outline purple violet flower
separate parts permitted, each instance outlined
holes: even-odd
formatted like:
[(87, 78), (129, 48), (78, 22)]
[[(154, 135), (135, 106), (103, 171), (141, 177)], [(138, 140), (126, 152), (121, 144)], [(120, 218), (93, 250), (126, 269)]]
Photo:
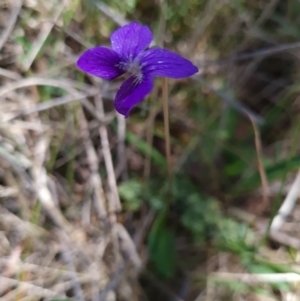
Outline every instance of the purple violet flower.
[(112, 49), (102, 46), (98, 46), (87, 50), (82, 54), (78, 60), (77, 65), (83, 71), (98, 77), (108, 80), (112, 80), (127, 72), (130, 76), (123, 83), (117, 92), (114, 104), (117, 111), (127, 118), (132, 108), (144, 99), (151, 91), (154, 85), (154, 77), (159, 76), (174, 78), (182, 78), (190, 76), (198, 72), (198, 68), (188, 60), (175, 53), (168, 50), (156, 47), (148, 49), (147, 48), (153, 39), (153, 35), (149, 28), (136, 22), (133, 22), (116, 30), (110, 37)]

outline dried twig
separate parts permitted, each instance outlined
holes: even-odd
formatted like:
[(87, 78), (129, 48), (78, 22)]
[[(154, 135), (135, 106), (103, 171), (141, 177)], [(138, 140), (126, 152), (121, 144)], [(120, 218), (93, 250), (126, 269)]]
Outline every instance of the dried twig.
[(47, 185), (47, 174), (45, 169), (43, 165), (48, 147), (48, 141), (46, 137), (40, 137), (36, 144), (35, 151), (35, 157), (34, 164), (32, 170), (32, 174), (34, 181), (36, 194), (41, 203), (43, 207), (52, 219), (56, 224), (58, 226), (65, 230), (66, 232), (70, 232), (72, 227), (69, 223), (64, 217), (56, 206), (52, 198), (51, 194)]
[(126, 148), (125, 144), (126, 128), (126, 119), (121, 114), (117, 114), (118, 127), (117, 136), (118, 145), (117, 146), (117, 169), (122, 178), (123, 181), (126, 181), (128, 178), (127, 163)]
[(56, 9), (56, 11), (53, 18), (53, 22), (44, 22), (42, 23), (40, 32), (37, 38), (34, 43), (33, 43), (29, 52), (23, 63), (23, 68), (26, 72), (29, 69), (36, 57), (40, 50), (50, 33), (54, 25), (57, 21), (63, 11), (65, 7), (64, 2), (63, 4), (57, 3), (55, 3), (54, 6)]
[(48, 100), (45, 102), (39, 103), (34, 106), (28, 108), (20, 109), (22, 110), (16, 112), (14, 116), (11, 116), (9, 120), (4, 121), (8, 121), (17, 117), (27, 115), (34, 113), (39, 112), (50, 109), (57, 106), (64, 105), (73, 101), (79, 101), (86, 98), (87, 97), (95, 95), (99, 91), (91, 91), (89, 94), (76, 92), (76, 93), (60, 97)]
[(69, 81), (61, 79), (42, 78), (40, 77), (30, 77), (32, 78), (21, 79), (15, 82), (8, 84), (1, 88), (0, 89), (0, 97), (1, 97), (10, 92), (18, 89), (27, 87), (32, 86), (36, 86), (40, 85), (51, 86), (61, 88), (69, 92), (70, 93), (75, 93), (77, 92), (72, 85)]
[[(111, 155), (109, 143), (107, 130), (105, 126), (106, 125), (100, 125), (99, 130), (100, 137), (101, 139), (102, 151), (107, 172), (110, 190), (113, 196), (113, 204), (109, 204), (109, 211), (112, 212), (117, 212), (121, 210), (121, 206), (117, 185), (116, 178), (113, 165), (112, 157)], [(102, 100), (102, 99), (99, 94), (95, 96), (95, 101), (98, 112), (101, 118), (105, 118), (103, 105)]]
[(22, 78), (21, 75), (17, 73), (6, 69), (0, 68), (0, 76), (6, 77), (13, 80), (18, 80)]
[(97, 8), (110, 18), (116, 23), (121, 26), (123, 26), (127, 24), (128, 22), (122, 15), (105, 4), (106, 3), (100, 2), (96, 2), (95, 4)]
[(110, 281), (107, 285), (100, 293), (96, 300), (99, 301), (105, 301), (107, 298), (107, 294), (111, 291), (115, 290), (120, 281), (122, 276), (125, 269), (125, 265), (123, 264), (119, 266), (117, 270), (114, 274)]
[(82, 290), (80, 285), (77, 280), (77, 274), (75, 269), (73, 257), (70, 251), (70, 249), (68, 245), (68, 236), (63, 232), (61, 232), (60, 235), (60, 239), (62, 244), (64, 248), (63, 255), (63, 257), (68, 266), (69, 270), (71, 273), (72, 282), (76, 298), (76, 300), (80, 301), (84, 301), (84, 298)]
[[(257, 217), (257, 216), (248, 212), (246, 212), (237, 208), (230, 208), (228, 211), (229, 214), (242, 221), (254, 226), (259, 232), (263, 234), (267, 232), (268, 227), (268, 223), (267, 221)], [(270, 231), (270, 236), (273, 240), (278, 242), (279, 243), (299, 250), (300, 248), (300, 240), (296, 237), (292, 237), (278, 230), (274, 231)]]
[(27, 234), (26, 235), (32, 236), (47, 235), (48, 233), (47, 231), (40, 227), (31, 223), (20, 218), (16, 215), (12, 213), (8, 210), (2, 207), (0, 207), (0, 218), (2, 222), (5, 222), (6, 226), (13, 227), (18, 227), (23, 231)]
[(257, 274), (236, 273), (218, 272), (214, 272), (209, 276), (211, 280), (212, 279), (226, 281), (238, 281), (249, 284), (268, 283), (288, 282), (289, 283), (296, 282), (300, 282), (300, 275), (295, 273), (287, 273)]
[[(77, 100), (81, 100), (81, 102), (84, 106), (95, 118), (101, 122), (107, 122), (100, 118), (92, 104), (87, 101), (86, 98), (94, 95), (99, 92), (94, 88), (88, 85), (68, 80), (63, 79), (59, 80), (49, 78), (45, 78), (31, 77), (33, 78), (22, 79), (13, 83), (8, 84), (2, 88), (0, 88), (0, 97), (14, 90), (31, 86), (43, 85), (56, 87), (66, 90), (70, 95), (50, 100), (46, 103), (38, 104), (33, 107), (28, 108), (28, 112), (25, 108), (25, 111), (17, 112), (9, 116), (5, 121), (11, 120), (24, 112), (24, 114), (28, 114), (48, 109), (54, 106), (68, 103), (69, 102)], [(84, 91), (84, 94), (80, 93), (75, 89), (78, 87)], [(108, 116), (108, 120), (110, 120), (111, 116)]]
[(125, 251), (134, 264), (137, 269), (139, 269), (142, 267), (142, 263), (140, 258), (136, 250), (136, 248), (130, 236), (127, 231), (122, 224), (118, 223), (116, 223), (115, 226), (116, 229), (119, 237), (122, 243), (123, 250)]
[(276, 234), (274, 232), (278, 231), (284, 222), (287, 217), (292, 211), (299, 197), (300, 193), (300, 171), (298, 171), (298, 173), (288, 193), (279, 210), (277, 214), (274, 218), (271, 224), (270, 229), (271, 233), (274, 233), (275, 236)]
[(46, 298), (51, 298), (58, 297), (63, 298), (67, 297), (63, 294), (63, 295), (51, 290), (43, 288), (27, 282), (24, 282), (9, 278), (0, 276), (0, 280), (1, 286), (5, 287), (6, 286), (18, 286), (19, 290), (30, 292), (31, 296), (36, 295)]
[(267, 178), (262, 159), (262, 150), (261, 141), (260, 137), (259, 130), (254, 120), (249, 116), (251, 122), (253, 127), (255, 138), (255, 143), (257, 155), (258, 164), (258, 168), (262, 184), (263, 197), (263, 201), (261, 205), (263, 210), (264, 210), (268, 207), (269, 203), (269, 186)]
[(16, 3), (13, 5), (13, 9), (10, 18), (7, 23), (6, 27), (1, 37), (0, 38), (0, 51), (9, 37), (12, 31), (17, 20), (17, 18), (19, 14), (23, 4), (24, 0), (16, 0)]
[[(22, 262), (18, 257), (16, 261), (13, 262), (13, 268), (12, 268), (14, 271), (19, 273), (24, 271), (37, 272), (42, 270), (43, 272), (55, 275), (55, 276), (62, 275), (66, 276), (70, 276), (74, 273), (73, 272), (65, 269), (61, 269), (34, 264), (25, 262)], [(11, 258), (0, 258), (0, 264), (11, 266)], [(77, 273), (78, 276), (87, 276), (88, 274)]]
[(278, 230), (279, 231), (276, 231), (270, 232), (270, 236), (272, 239), (273, 240), (283, 245), (288, 246), (297, 250), (300, 250), (300, 242), (299, 238), (291, 236)]
[(89, 165), (91, 173), (90, 180), (94, 190), (95, 202), (96, 207), (98, 211), (99, 217), (102, 219), (107, 216), (106, 206), (106, 202), (103, 190), (102, 182), (101, 178), (99, 174), (99, 164), (97, 155), (91, 140), (89, 136), (88, 125), (81, 107), (78, 111), (78, 119), (80, 122), (81, 134), (86, 151)]

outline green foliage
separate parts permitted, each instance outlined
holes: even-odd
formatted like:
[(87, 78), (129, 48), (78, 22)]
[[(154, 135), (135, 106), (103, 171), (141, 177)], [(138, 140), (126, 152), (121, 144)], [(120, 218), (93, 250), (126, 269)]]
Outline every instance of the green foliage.
[(54, 97), (60, 97), (65, 95), (67, 93), (62, 89), (57, 87), (49, 86), (39, 86), (38, 89), (40, 93), (40, 97), (42, 102), (46, 101), (45, 102)]
[(208, 238), (210, 238), (214, 236), (218, 227), (218, 222), (222, 217), (218, 203), (214, 199), (195, 193), (191, 193), (193, 194), (187, 196), (185, 200), (186, 204), (185, 203), (186, 208), (183, 213), (181, 217), (181, 222), (184, 227), (190, 230), (196, 242), (199, 243), (204, 242)]
[(131, 211), (135, 211), (141, 208), (144, 202), (143, 201), (150, 205), (151, 208), (159, 211), (165, 207), (164, 203), (163, 198), (159, 190), (159, 187), (162, 188), (162, 193), (165, 186), (161, 187), (161, 180), (159, 184), (156, 180), (148, 182), (148, 188), (136, 179), (131, 179), (122, 183), (119, 187), (119, 192), (122, 199), (126, 208)]
[(221, 210), (219, 204), (216, 200), (198, 193), (193, 193), (186, 198), (185, 203), (186, 207), (181, 216), (181, 222), (184, 227), (190, 231), (196, 243), (202, 243), (208, 240), (213, 241), (220, 249), (233, 252), (241, 256), (247, 258), (253, 254), (255, 250), (254, 241), (255, 241), (253, 232), (249, 228), (248, 226), (237, 222), (225, 216)]
[(157, 271), (164, 277), (169, 278), (174, 274), (176, 262), (175, 257), (175, 233), (169, 228), (165, 225), (166, 211), (162, 210), (159, 215), (155, 221), (150, 231), (148, 239), (148, 243), (150, 255), (153, 262)]
[(153, 196), (148, 199), (150, 200), (148, 200), (151, 207), (152, 208), (155, 210), (162, 210), (164, 207), (165, 206), (163, 200), (161, 198), (154, 196)]
[(249, 260), (253, 255), (256, 249), (255, 244), (255, 237), (253, 232), (246, 224), (239, 223), (234, 220), (224, 217), (219, 220), (218, 225), (218, 238), (217, 243), (220, 249), (233, 252), (238, 255), (245, 260)]
[(214, 285), (219, 286), (229, 291), (236, 293), (240, 293), (244, 294), (249, 292), (249, 286), (246, 284), (240, 281), (231, 281), (233, 280), (228, 281), (217, 279), (213, 279)]
[[(234, 221), (224, 216), (222, 212), (219, 204), (216, 200), (201, 193), (198, 190), (187, 178), (178, 176), (174, 179), (173, 186), (174, 207), (179, 209), (179, 223), (183, 228), (191, 233), (195, 243), (202, 245), (206, 242), (210, 241), (223, 250), (234, 252), (243, 258), (249, 263), (255, 251), (253, 232), (249, 230), (247, 226)], [(174, 224), (171, 229), (167, 222), (167, 218), (170, 212), (170, 208), (164, 206), (159, 212), (149, 234), (148, 243), (151, 258), (157, 271), (162, 275), (166, 277), (170, 277), (174, 274), (175, 264), (174, 240), (176, 234), (175, 229), (178, 228)], [(155, 199), (160, 200), (164, 197), (151, 195), (150, 199)]]
[(128, 181), (123, 183), (118, 187), (119, 191), (120, 197), (124, 200), (126, 208), (131, 211), (135, 211), (139, 209), (142, 205), (143, 189), (142, 185), (136, 180), (132, 179)]

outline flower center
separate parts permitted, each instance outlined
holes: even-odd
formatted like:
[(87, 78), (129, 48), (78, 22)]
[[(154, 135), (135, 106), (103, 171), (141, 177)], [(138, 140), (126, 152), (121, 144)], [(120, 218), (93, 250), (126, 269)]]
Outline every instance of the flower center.
[(133, 63), (129, 63), (128, 66), (127, 72), (131, 74), (131, 75), (135, 75), (141, 71), (140, 68), (139, 64), (135, 62), (131, 62)]
[(131, 76), (135, 76), (138, 82), (142, 82), (141, 81), (143, 77), (141, 70), (141, 67), (139, 61), (135, 60), (131, 61), (125, 62), (120, 62), (118, 66), (120, 68), (130, 74)]

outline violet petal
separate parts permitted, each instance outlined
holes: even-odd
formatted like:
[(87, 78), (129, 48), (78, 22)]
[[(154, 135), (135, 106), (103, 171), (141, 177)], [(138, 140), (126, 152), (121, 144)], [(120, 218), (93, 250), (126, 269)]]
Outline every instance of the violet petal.
[(161, 76), (173, 78), (182, 78), (190, 76), (198, 72), (198, 68), (190, 61), (177, 54), (166, 49), (156, 47), (146, 51), (141, 55), (140, 60), (142, 67), (142, 71), (144, 75), (151, 76)]
[(101, 46), (99, 46), (87, 50), (80, 56), (77, 62), (77, 66), (82, 70), (95, 76), (108, 80), (112, 80), (117, 77), (123, 74), (125, 72), (117, 66), (121, 63), (121, 58), (119, 54), (113, 50), (109, 48)]
[(111, 40), (112, 48), (121, 55), (125, 59), (133, 60), (139, 53), (147, 48), (153, 39), (152, 33), (148, 27), (140, 24), (137, 22), (133, 22), (120, 28), (115, 31), (111, 36)]
[(118, 112), (127, 118), (132, 108), (140, 102), (150, 93), (153, 88), (153, 82), (152, 78), (148, 77), (144, 77), (142, 81), (143, 82), (139, 82), (135, 76), (131, 76), (122, 84), (116, 95), (115, 102), (115, 108)]

